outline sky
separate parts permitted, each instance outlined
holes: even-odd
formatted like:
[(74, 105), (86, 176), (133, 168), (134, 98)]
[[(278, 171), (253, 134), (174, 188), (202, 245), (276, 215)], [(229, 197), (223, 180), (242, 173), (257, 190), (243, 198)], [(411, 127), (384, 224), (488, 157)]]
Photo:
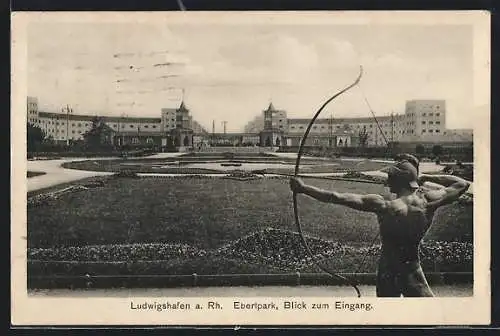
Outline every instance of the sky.
[(354, 81), (362, 64), (364, 71), (360, 84), (331, 103), (322, 117), (368, 117), (372, 114), (366, 100), (377, 115), (404, 112), (405, 101), (415, 99), (446, 99), (448, 128), (469, 128), (472, 120), (473, 44), (471, 26), (429, 25), (343, 25), (322, 23), (317, 25), (285, 24), (206, 24), (108, 23), (39, 22), (30, 24), (28, 32), (28, 95), (37, 97), (41, 111), (60, 111), (63, 105), (69, 104), (77, 114), (115, 115), (159, 117), (161, 108), (178, 106), (183, 97), (195, 120), (210, 131), (214, 119), (217, 131), (222, 131), (222, 121), (227, 121), (227, 131), (239, 132), (272, 101), (275, 108), (286, 110), (289, 118), (310, 118), (328, 97)]

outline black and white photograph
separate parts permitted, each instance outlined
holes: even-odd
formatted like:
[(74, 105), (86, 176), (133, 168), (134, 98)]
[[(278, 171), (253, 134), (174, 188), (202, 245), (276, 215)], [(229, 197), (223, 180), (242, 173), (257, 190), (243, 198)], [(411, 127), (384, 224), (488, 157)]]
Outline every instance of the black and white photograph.
[[(88, 300), (85, 311), (101, 324), (112, 323), (110, 314), (132, 316), (131, 325), (144, 318), (162, 324), (218, 323), (303, 324), (313, 320), (320, 324), (398, 324), (403, 313), (411, 321), (460, 322), (453, 312), (460, 311), (465, 321), (489, 317), (473, 317), (471, 302), (489, 303), (489, 195), (489, 162), (489, 78), (478, 77), (489, 73), (489, 44), (478, 47), (478, 36), (489, 36), (489, 16), (484, 13), (313, 13), (131, 13), (114, 15), (110, 13), (19, 13), (19, 36), (13, 28), (13, 46), (22, 54), (13, 70), (13, 116), (18, 122), (12, 136), (20, 144), (16, 151), (19, 201), (13, 201), (12, 211), (19, 214), (12, 238), (16, 285), (24, 302), (50, 300), (69, 320), (39, 317), (51, 313), (26, 309), (32, 320), (63, 324), (84, 323), (78, 303), (62, 304), (56, 300)], [(112, 297), (114, 308), (94, 303)], [(417, 303), (412, 313), (400, 311)]]

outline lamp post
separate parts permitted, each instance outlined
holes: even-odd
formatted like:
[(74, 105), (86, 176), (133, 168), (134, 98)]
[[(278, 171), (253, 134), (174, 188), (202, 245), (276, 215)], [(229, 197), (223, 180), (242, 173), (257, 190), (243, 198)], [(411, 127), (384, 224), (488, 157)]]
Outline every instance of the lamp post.
[(63, 106), (63, 114), (65, 111), (66, 115), (66, 146), (69, 147), (69, 116), (70, 112), (72, 115), (73, 109), (68, 105), (64, 108)]
[(334, 139), (333, 134), (333, 114), (332, 112), (329, 122), (330, 126), (329, 124), (330, 137), (329, 141), (330, 145), (330, 148), (333, 147), (333, 137)]
[(118, 120), (118, 130), (117, 130), (119, 146), (123, 146), (124, 139), (123, 136), (121, 129), (122, 129), (122, 119), (124, 119), (126, 115), (123, 113), (122, 112)]

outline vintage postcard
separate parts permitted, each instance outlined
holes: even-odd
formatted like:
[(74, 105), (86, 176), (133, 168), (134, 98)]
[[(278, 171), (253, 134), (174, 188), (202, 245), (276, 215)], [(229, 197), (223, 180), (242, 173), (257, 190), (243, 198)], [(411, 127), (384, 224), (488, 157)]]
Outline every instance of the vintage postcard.
[(179, 12), (49, 12), (12, 13), (12, 239), (12, 324), (36, 326), (59, 325), (332, 325), (477, 325), (490, 323), (490, 16), (488, 12)]

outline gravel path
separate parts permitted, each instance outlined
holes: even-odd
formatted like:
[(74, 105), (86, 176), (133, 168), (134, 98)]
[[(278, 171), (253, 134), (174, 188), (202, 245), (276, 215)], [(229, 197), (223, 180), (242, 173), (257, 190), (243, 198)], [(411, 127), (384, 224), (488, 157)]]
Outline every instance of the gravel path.
[[(62, 158), (55, 160), (31, 160), (27, 161), (27, 170), (45, 172), (46, 174), (27, 179), (28, 192), (37, 190), (90, 177), (103, 176), (113, 175), (113, 173), (107, 172), (85, 171), (82, 170), (68, 169), (61, 167), (62, 163), (88, 160), (90, 158)], [(426, 172), (433, 172), (442, 170), (443, 166), (425, 162), (421, 164), (421, 171)], [(158, 159), (176, 157), (185, 153), (158, 153), (147, 158)], [(297, 153), (271, 153), (277, 156), (287, 158), (297, 157)], [(328, 173), (301, 174), (303, 175), (316, 176), (341, 176), (343, 173), (336, 174)], [(180, 176), (180, 174), (166, 174), (144, 173), (139, 176)], [(374, 176), (382, 176), (385, 174), (378, 171), (366, 172), (366, 174)], [(92, 160), (107, 160), (116, 159), (116, 157), (105, 157), (101, 158), (92, 158)], [(129, 160), (140, 159), (144, 158), (129, 158)], [(472, 193), (472, 184), (469, 190)], [(221, 176), (218, 174), (211, 174), (215, 176)], [(385, 161), (389, 164), (393, 161)]]
[[(105, 172), (85, 171), (72, 169), (68, 169), (61, 167), (62, 163), (89, 160), (89, 158), (60, 158), (62, 159), (50, 160), (27, 160), (27, 170), (45, 172), (46, 174), (27, 179), (28, 192), (37, 190), (89, 177), (112, 175), (114, 173)], [(157, 159), (173, 157), (183, 154), (184, 153), (159, 153), (147, 158), (159, 158)], [(100, 158), (92, 158), (92, 160), (105, 160), (118, 159), (115, 157), (104, 157)], [(129, 158), (129, 160), (138, 159), (144, 159), (142, 158)]]

